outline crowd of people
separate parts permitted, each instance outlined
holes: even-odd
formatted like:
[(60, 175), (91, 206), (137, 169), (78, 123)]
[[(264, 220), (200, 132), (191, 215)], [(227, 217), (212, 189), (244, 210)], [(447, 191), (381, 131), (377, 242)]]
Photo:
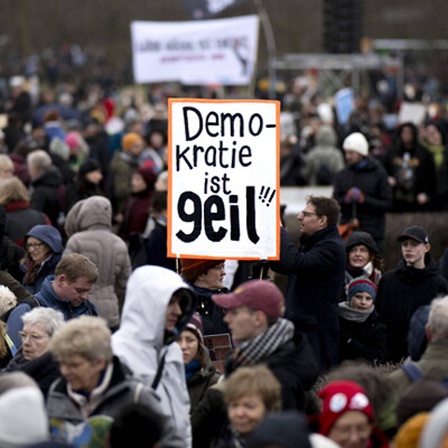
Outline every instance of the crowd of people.
[[(425, 448), (439, 448), (447, 439), (448, 420), (442, 414), (448, 395), (446, 355), (448, 336), (448, 252), (438, 261), (431, 256), (431, 236), (419, 222), (412, 222), (396, 236), (396, 246), (387, 248), (402, 254), (395, 269), (384, 270), (386, 212), (444, 211), (448, 202), (448, 154), (445, 145), (446, 123), (443, 114), (426, 117), (420, 126), (406, 122), (386, 130), (380, 106), (360, 101), (344, 126), (315, 98), (305, 103), (303, 91), (293, 89), (282, 97), (280, 179), (283, 186), (332, 185), (332, 196), (310, 195), (297, 217), (298, 243), (283, 224), (280, 229), (280, 260), (261, 261), (167, 257), (167, 144), (168, 122), (165, 91), (155, 89), (146, 100), (135, 97), (126, 102), (107, 95), (97, 84), (82, 97), (71, 84), (60, 85), (59, 97), (43, 92), (38, 101), (31, 97), (24, 76), (10, 78), (10, 98), (1, 106), (8, 119), (0, 134), (0, 445), (16, 448), (49, 441), (73, 448), (91, 446), (122, 448), (132, 440), (132, 445), (193, 448), (330, 447), (417, 447), (420, 436)], [(223, 360), (216, 357), (214, 341), (225, 334), (231, 342)]]

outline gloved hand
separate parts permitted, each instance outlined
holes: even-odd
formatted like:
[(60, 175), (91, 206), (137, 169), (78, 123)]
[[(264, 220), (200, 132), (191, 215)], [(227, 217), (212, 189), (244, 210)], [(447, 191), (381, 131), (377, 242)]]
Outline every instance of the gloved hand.
[(347, 203), (363, 203), (365, 198), (364, 195), (360, 189), (356, 187), (352, 187), (346, 194), (343, 200)]

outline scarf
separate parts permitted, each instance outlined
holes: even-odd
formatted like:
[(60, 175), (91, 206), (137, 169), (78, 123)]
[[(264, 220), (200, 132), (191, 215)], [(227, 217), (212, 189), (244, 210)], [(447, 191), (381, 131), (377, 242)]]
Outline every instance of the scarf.
[(339, 316), (347, 320), (360, 323), (365, 322), (372, 312), (374, 309), (373, 305), (369, 310), (357, 310), (350, 307), (348, 302), (339, 302), (338, 312)]
[(185, 372), (186, 380), (190, 379), (194, 374), (200, 370), (201, 366), (201, 364), (199, 360), (194, 359), (184, 366), (185, 368)]
[(264, 332), (248, 340), (241, 343), (236, 347), (231, 356), (231, 361), (234, 367), (255, 365), (262, 359), (267, 357), (276, 351), (279, 347), (292, 340), (294, 333), (294, 324), (288, 320), (280, 318), (275, 324), (270, 327)]

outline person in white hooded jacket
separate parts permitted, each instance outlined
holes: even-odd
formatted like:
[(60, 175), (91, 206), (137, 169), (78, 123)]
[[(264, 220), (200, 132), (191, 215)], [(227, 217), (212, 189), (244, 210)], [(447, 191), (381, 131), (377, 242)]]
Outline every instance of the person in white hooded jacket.
[(189, 414), (190, 402), (186, 384), (182, 353), (178, 344), (173, 343), (188, 323), (196, 307), (196, 295), (187, 283), (177, 273), (163, 267), (146, 265), (134, 270), (128, 280), (120, 328), (112, 335), (112, 344), (114, 353), (135, 375), (143, 378), (153, 386), (160, 397), (163, 409), (173, 416), (176, 426), (185, 441), (185, 448), (191, 447), (192, 441)]

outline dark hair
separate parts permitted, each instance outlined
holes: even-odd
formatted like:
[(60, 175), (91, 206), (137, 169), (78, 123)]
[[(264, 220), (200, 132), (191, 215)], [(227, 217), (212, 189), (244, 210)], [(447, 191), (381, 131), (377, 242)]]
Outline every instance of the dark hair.
[(310, 195), (306, 197), (306, 202), (314, 205), (316, 213), (319, 217), (326, 216), (328, 225), (329, 226), (337, 225), (339, 220), (340, 212), (340, 207), (336, 200), (332, 198), (323, 196), (316, 196)]
[(152, 197), (151, 212), (154, 213), (159, 213), (167, 209), (167, 191), (163, 191), (155, 190), (153, 193)]
[(112, 423), (109, 434), (109, 444), (110, 448), (123, 448), (130, 445), (131, 440), (133, 448), (139, 448), (154, 447), (161, 437), (161, 428), (158, 419), (149, 408), (139, 403), (131, 403), (122, 408)]

